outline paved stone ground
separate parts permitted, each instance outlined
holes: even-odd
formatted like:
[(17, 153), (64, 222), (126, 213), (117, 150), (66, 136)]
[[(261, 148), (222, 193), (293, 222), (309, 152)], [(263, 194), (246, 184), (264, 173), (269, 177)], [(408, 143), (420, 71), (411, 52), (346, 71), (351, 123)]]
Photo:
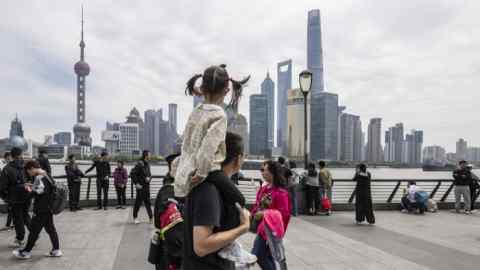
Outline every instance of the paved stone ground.
[[(358, 226), (353, 224), (353, 212), (338, 212), (331, 216), (293, 218), (289, 227), (285, 241), (289, 269), (296, 269), (341, 270), (407, 269), (412, 270), (435, 269), (478, 269), (480, 262), (480, 213), (470, 216), (455, 214), (447, 211), (423, 216), (402, 214), (397, 212), (382, 211), (376, 213), (378, 225), (372, 226), (364, 225)], [(42, 255), (51, 249), (47, 235), (43, 232), (33, 252), (33, 258), (29, 261), (18, 261), (13, 259), (8, 245), (14, 237), (14, 232), (0, 232), (0, 269), (64, 270), (91, 269), (99, 270), (154, 269), (146, 261), (148, 243), (152, 228), (149, 224), (132, 225), (131, 220), (131, 210), (112, 210), (106, 211), (85, 210), (75, 213), (65, 212), (55, 218), (63, 252), (65, 256), (61, 258), (46, 258)], [(245, 247), (250, 248), (255, 235), (249, 234), (242, 238)], [(0, 224), (4, 224), (5, 216), (0, 216)]]

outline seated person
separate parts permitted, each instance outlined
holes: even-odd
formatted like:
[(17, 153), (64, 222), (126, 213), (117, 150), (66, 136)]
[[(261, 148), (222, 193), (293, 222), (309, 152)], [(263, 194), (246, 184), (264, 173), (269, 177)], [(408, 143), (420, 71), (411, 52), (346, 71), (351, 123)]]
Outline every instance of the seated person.
[(425, 205), (422, 203), (417, 202), (417, 192), (421, 191), (419, 187), (417, 186), (415, 181), (409, 181), (408, 184), (407, 189), (404, 189), (404, 195), (401, 200), (402, 213), (403, 212), (411, 212), (417, 210), (418, 210), (420, 214), (424, 213), (426, 209)]

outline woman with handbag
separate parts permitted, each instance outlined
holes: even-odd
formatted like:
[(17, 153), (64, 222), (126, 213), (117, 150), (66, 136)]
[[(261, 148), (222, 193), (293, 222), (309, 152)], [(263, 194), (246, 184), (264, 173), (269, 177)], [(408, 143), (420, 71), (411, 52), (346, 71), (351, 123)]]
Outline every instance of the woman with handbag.
[(257, 234), (252, 251), (253, 254), (257, 256), (259, 266), (264, 270), (275, 270), (275, 263), (267, 243), (267, 237), (264, 232), (264, 230), (261, 230), (264, 216), (264, 211), (268, 209), (277, 210), (281, 215), (284, 227), (284, 231), (286, 231), (291, 215), (291, 204), (288, 191), (286, 188), (286, 181), (283, 175), (281, 166), (278, 162), (270, 161), (266, 161), (263, 165), (261, 169), (262, 176), (265, 182), (265, 185), (261, 187), (256, 196), (256, 202), (252, 209), (252, 215), (255, 221), (254, 223), (258, 224)]

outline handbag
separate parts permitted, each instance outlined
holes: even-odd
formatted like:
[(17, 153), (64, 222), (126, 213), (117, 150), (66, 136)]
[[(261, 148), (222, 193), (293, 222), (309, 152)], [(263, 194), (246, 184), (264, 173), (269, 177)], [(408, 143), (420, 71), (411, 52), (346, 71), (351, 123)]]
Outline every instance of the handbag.
[(328, 197), (325, 195), (321, 200), (321, 204), (323, 208), (323, 209), (328, 210), (332, 209), (331, 208), (331, 203)]
[(150, 247), (148, 255), (148, 262), (155, 265), (156, 265), (166, 261), (163, 259), (165, 252), (164, 242), (161, 238), (158, 231), (157, 232), (156, 230), (152, 236), (150, 243)]

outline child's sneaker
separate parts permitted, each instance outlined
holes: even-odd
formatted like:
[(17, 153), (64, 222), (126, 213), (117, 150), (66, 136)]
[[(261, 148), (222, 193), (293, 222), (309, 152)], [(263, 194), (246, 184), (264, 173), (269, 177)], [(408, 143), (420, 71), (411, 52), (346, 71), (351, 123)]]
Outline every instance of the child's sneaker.
[(63, 255), (62, 251), (58, 249), (57, 250), (53, 250), (45, 255), (47, 257), (62, 257)]
[(18, 250), (14, 250), (12, 253), (16, 258), (24, 260), (32, 258), (31, 257), (31, 252), (27, 252), (19, 249)]
[(241, 264), (246, 264), (248, 265), (253, 264), (257, 262), (257, 257), (254, 255), (244, 250), (242, 246), (238, 241), (234, 241), (234, 242), (224, 248), (219, 252), (219, 256), (225, 259)]
[(25, 241), (24, 240), (20, 240), (16, 239), (8, 246), (11, 248), (21, 248), (25, 245)]

